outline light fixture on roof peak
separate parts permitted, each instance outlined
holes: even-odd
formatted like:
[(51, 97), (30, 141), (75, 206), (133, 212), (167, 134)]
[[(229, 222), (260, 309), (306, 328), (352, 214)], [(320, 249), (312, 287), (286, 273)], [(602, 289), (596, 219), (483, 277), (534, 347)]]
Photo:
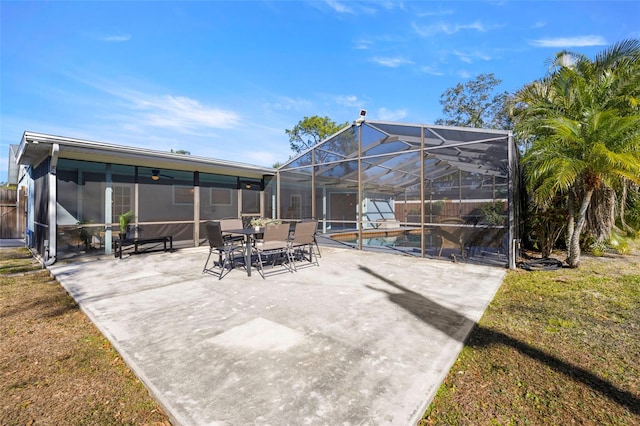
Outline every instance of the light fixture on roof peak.
[(355, 119), (354, 124), (358, 125), (358, 126), (362, 124), (365, 120), (365, 117), (367, 113), (367, 111), (363, 109), (361, 109), (360, 112), (360, 116), (356, 121)]

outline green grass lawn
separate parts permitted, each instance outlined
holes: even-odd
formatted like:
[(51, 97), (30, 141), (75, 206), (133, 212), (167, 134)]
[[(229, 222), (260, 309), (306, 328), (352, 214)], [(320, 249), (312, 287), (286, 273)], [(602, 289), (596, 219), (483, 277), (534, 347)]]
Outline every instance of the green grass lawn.
[(488, 425), (535, 425), (544, 424), (623, 425), (640, 424), (640, 257), (637, 250), (628, 256), (584, 257), (580, 269), (528, 272), (520, 270), (509, 271), (501, 288), (467, 341), (463, 350), (424, 416), (421, 425), (451, 424)]

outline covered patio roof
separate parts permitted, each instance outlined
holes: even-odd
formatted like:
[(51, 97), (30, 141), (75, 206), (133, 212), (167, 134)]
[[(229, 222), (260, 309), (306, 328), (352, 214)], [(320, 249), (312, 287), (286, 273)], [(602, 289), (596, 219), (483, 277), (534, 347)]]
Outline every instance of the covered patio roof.
[(18, 164), (33, 166), (37, 165), (49, 156), (55, 155), (59, 158), (88, 161), (186, 171), (240, 176), (260, 179), (264, 176), (275, 176), (275, 169), (228, 161), (126, 146), (117, 145), (78, 139), (31, 132), (25, 132), (16, 153), (16, 159)]

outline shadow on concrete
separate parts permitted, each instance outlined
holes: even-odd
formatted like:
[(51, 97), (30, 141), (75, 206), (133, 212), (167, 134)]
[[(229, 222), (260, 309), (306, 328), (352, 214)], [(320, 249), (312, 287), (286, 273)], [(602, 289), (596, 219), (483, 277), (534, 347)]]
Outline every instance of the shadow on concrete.
[(464, 336), (460, 339), (459, 333), (452, 333), (453, 328), (447, 325), (447, 321), (453, 320), (457, 325), (467, 325), (469, 321), (475, 326), (464, 344), (471, 347), (486, 347), (496, 344), (506, 345), (568, 377), (578, 381), (618, 404), (625, 407), (635, 414), (640, 414), (640, 399), (630, 392), (618, 388), (610, 382), (599, 377), (585, 369), (571, 364), (519, 340), (500, 332), (477, 325), (473, 321), (458, 313), (400, 285), (393, 281), (378, 274), (365, 266), (359, 266), (360, 269), (387, 284), (401, 291), (401, 293), (392, 292), (368, 286), (366, 287), (388, 294), (389, 300), (411, 313), (417, 318), (460, 341), (465, 341)]

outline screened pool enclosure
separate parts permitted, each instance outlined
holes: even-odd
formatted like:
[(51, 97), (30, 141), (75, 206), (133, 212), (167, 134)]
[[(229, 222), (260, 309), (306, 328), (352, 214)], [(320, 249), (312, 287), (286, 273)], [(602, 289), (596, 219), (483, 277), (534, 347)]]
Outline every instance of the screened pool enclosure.
[(133, 212), (133, 220), (126, 230), (126, 238), (171, 236), (175, 247), (190, 247), (206, 244), (204, 229), (207, 221), (239, 216), (247, 223), (253, 216), (292, 222), (313, 217), (318, 220), (321, 242), (362, 249), (373, 249), (416, 256), (514, 267), (519, 235), (518, 170), (517, 151), (509, 132), (478, 129), (365, 121), (359, 120), (277, 169), (227, 161), (30, 132), (24, 133), (15, 161), (22, 167), (18, 186), (26, 198), (26, 243), (52, 262), (57, 258), (89, 253), (110, 253), (120, 232), (118, 218), (126, 212)]
[(396, 253), (514, 267), (519, 235), (518, 172), (517, 150), (510, 132), (492, 130), (366, 121), (346, 128), (285, 164), (278, 172), (279, 216), (284, 219), (318, 218), (320, 231), (338, 243), (363, 249), (374, 247)]

